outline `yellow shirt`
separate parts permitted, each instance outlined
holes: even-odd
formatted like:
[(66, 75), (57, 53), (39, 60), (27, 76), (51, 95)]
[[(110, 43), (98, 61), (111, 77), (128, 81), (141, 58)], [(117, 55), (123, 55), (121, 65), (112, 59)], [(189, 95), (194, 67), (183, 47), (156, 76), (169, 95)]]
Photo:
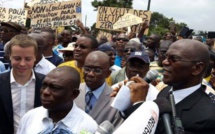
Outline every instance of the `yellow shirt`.
[[(81, 83), (85, 82), (84, 81), (84, 72), (83, 68), (78, 68), (76, 65), (76, 61), (74, 60), (66, 62), (65, 62), (59, 65), (58, 67), (65, 66), (69, 66), (74, 68), (78, 71), (80, 75)], [(110, 75), (107, 79), (106, 77), (106, 82), (109, 83), (107, 84), (111, 86), (112, 85), (112, 81)]]
[(66, 62), (65, 62), (59, 65), (58, 67), (65, 66), (69, 66), (74, 68), (79, 72), (80, 76), (81, 83), (85, 82), (84, 81), (84, 76), (83, 69), (82, 68), (78, 68), (76, 65), (76, 61), (74, 60)]

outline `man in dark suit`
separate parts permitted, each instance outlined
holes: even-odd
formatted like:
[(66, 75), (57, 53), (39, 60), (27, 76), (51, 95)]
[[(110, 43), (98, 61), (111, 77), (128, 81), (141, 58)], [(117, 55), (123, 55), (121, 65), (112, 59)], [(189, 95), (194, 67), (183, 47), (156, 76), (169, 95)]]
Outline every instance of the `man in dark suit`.
[(21, 117), (28, 111), (33, 108), (41, 105), (40, 96), (40, 90), (42, 82), (44, 75), (33, 72), (34, 63), (36, 60), (37, 48), (38, 50), (36, 41), (32, 38), (26, 35), (17, 35), (11, 39), (9, 46), (10, 59), (12, 68), (10, 72), (5, 72), (7, 73), (0, 74), (0, 134), (11, 134), (16, 133)]
[[(107, 120), (111, 122), (114, 126), (117, 126), (121, 120), (121, 118), (118, 113), (117, 110), (110, 106), (113, 100), (114, 99), (109, 96), (112, 91), (111, 87), (105, 82), (105, 79), (109, 76), (111, 72), (109, 69), (110, 65), (110, 61), (108, 56), (106, 53), (99, 51), (94, 51), (89, 54), (86, 58), (84, 65), (84, 77), (85, 83), (80, 84), (80, 92), (79, 96), (75, 99), (75, 102), (79, 108), (86, 111), (97, 123), (97, 124), (101, 124), (103, 121)], [(91, 92), (92, 95), (89, 100), (88, 98)]]
[[(163, 62), (163, 70), (164, 68), (163, 76), (164, 74), (163, 83), (170, 85), (165, 88), (159, 93), (158, 97), (166, 97), (169, 95), (169, 91), (172, 90), (175, 98), (176, 105), (176, 116), (180, 118), (182, 122), (182, 126), (184, 127), (185, 133), (200, 134), (215, 134), (215, 115), (214, 113), (215, 109), (215, 105), (213, 102), (211, 97), (212, 95), (205, 92), (206, 87), (201, 84), (203, 77), (203, 75), (208, 66), (209, 62), (209, 52), (207, 47), (202, 43), (197, 41), (186, 39), (181, 40), (177, 41), (171, 45), (166, 53), (166, 58)], [(138, 101), (145, 100), (140, 97), (144, 95), (143, 88), (147, 92), (148, 84), (143, 80), (136, 78), (139, 79), (139, 83), (131, 84), (130, 87), (131, 91), (135, 90), (137, 92), (131, 92), (133, 99)], [(156, 131), (157, 134), (165, 133), (164, 127), (162, 119), (160, 119)], [(134, 108), (127, 109), (125, 113), (126, 113), (128, 117), (130, 113), (137, 107), (132, 107)], [(137, 79), (133, 81), (138, 81)], [(139, 94), (142, 93), (142, 95)]]

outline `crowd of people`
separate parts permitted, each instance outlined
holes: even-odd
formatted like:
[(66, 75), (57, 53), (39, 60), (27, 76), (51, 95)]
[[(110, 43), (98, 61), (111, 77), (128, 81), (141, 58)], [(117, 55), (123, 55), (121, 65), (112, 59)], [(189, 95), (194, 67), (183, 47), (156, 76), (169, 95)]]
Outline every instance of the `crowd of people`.
[[(96, 38), (89, 29), (83, 25), (81, 21), (77, 20), (76, 24), (79, 28), (81, 32), (74, 31), (67, 29), (56, 35), (55, 31), (50, 27), (45, 27), (38, 30), (33, 29), (29, 30), (13, 22), (1, 22), (0, 31), (0, 134), (47, 134), (51, 133), (58, 134), (77, 134), (83, 132), (88, 132), (95, 133), (99, 125), (104, 121), (108, 121), (114, 126), (115, 130), (137, 109), (145, 102), (150, 101), (158, 102), (162, 98), (168, 98), (170, 90), (175, 98), (176, 116), (181, 122), (185, 133), (190, 134), (215, 134), (215, 71), (215, 61), (214, 38), (209, 38), (204, 42), (198, 38), (190, 39), (186, 36), (178, 34), (173, 31), (168, 31), (161, 40), (161, 35), (154, 33), (144, 38), (143, 32), (149, 27), (145, 21), (137, 34), (132, 32), (128, 33), (124, 32), (120, 32), (113, 36), (110, 40), (103, 36)], [(131, 96), (124, 96), (124, 99), (131, 99), (132, 105), (123, 111), (120, 111), (111, 106), (121, 87), (131, 80), (135, 82), (128, 85)], [(149, 70), (158, 70), (158, 77), (148, 83), (143, 79)], [(160, 117), (155, 133), (160, 134), (166, 133), (165, 125)], [(159, 113), (161, 117), (163, 113)]]

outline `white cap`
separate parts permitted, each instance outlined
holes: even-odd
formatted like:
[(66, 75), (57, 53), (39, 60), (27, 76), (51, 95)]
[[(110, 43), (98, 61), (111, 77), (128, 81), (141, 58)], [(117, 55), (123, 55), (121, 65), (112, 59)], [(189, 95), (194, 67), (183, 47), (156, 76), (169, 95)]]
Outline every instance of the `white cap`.
[(73, 43), (69, 43), (68, 46), (59, 50), (61, 52), (70, 51), (74, 51), (74, 46), (75, 42), (71, 42)]

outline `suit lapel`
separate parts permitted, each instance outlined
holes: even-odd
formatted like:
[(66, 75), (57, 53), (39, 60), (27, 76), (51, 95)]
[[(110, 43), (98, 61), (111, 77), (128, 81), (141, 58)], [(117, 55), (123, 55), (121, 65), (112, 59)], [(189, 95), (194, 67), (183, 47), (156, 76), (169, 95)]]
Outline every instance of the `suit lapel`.
[(2, 79), (4, 83), (2, 83), (3, 85), (2, 84), (1, 95), (3, 104), (9, 119), (12, 124), (13, 122), (13, 112), (12, 99), (11, 92), (10, 77), (10, 72), (9, 72), (7, 73), (6, 73)]
[(36, 81), (35, 86), (35, 95), (34, 104), (34, 108), (37, 107), (41, 106), (40, 91), (42, 85), (43, 77), (38, 75), (38, 74), (34, 72), (35, 74)]
[(188, 96), (182, 100), (182, 101), (177, 104), (176, 105), (177, 116), (180, 117), (181, 117), (182, 113), (184, 110), (188, 110), (196, 103), (197, 103), (198, 100), (201, 99), (201, 98), (205, 93), (202, 87), (201, 87), (193, 93)]
[(117, 83), (121, 81), (125, 80), (125, 67), (121, 69), (119, 73), (116, 77), (116, 79)]
[(106, 84), (104, 89), (102, 93), (97, 101), (97, 102), (94, 107), (90, 113), (91, 117), (95, 119), (99, 114), (102, 110), (102, 109), (106, 107), (106, 106), (110, 100), (110, 96), (109, 96), (112, 90), (109, 88), (107, 83), (104, 84)]

